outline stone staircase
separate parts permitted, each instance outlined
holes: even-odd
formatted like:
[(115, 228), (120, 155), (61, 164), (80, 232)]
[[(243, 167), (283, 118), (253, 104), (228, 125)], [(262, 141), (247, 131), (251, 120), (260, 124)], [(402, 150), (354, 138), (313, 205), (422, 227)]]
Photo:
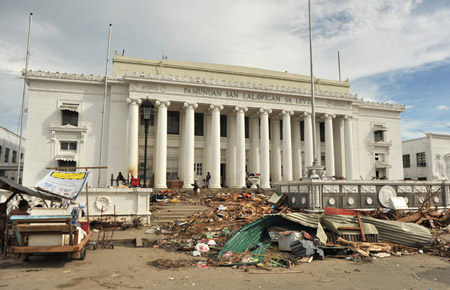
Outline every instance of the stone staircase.
[(151, 218), (151, 225), (161, 225), (167, 223), (173, 222), (180, 218), (184, 218), (192, 215), (196, 213), (204, 211), (209, 208), (207, 206), (197, 205), (176, 204), (172, 205), (165, 205), (153, 207)]

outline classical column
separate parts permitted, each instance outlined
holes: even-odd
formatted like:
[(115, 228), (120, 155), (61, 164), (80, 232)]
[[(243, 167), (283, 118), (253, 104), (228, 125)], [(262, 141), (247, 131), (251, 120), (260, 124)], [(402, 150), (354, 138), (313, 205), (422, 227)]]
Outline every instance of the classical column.
[(346, 169), (345, 158), (345, 144), (344, 121), (343, 117), (339, 117), (334, 120), (333, 125), (334, 130), (333, 134), (334, 138), (334, 145), (335, 167), (335, 175), (342, 177), (346, 176), (346, 172), (345, 167)]
[(154, 173), (155, 177), (155, 189), (163, 189), (167, 188), (166, 180), (167, 164), (167, 109), (170, 105), (170, 101), (163, 101), (157, 100), (155, 103), (158, 108), (158, 119), (156, 141), (156, 157)]
[(270, 189), (270, 162), (269, 139), (269, 121), (268, 114), (272, 113), (272, 110), (268, 109), (259, 109), (261, 129), (260, 127), (261, 143), (261, 163), (260, 188), (265, 189)]
[(324, 118), (325, 122), (325, 131), (326, 159), (326, 163), (325, 167), (326, 173), (327, 176), (332, 177), (335, 175), (334, 148), (333, 125), (332, 119), (336, 117), (333, 115), (325, 114)]
[(185, 175), (185, 158), (183, 158), (186, 154), (186, 148), (185, 144), (186, 140), (185, 136), (186, 128), (186, 113), (187, 112), (184, 111), (180, 112), (180, 137), (179, 158), (178, 174), (179, 180), (180, 180), (184, 181), (186, 176)]
[(251, 161), (250, 172), (254, 174), (256, 174), (260, 173), (260, 141), (259, 118), (255, 115), (251, 117), (250, 127), (251, 131)]
[(355, 179), (354, 172), (354, 165), (353, 146), (353, 142), (352, 121), (352, 117), (350, 116), (346, 116), (344, 117), (345, 135), (345, 142), (346, 164), (346, 171), (347, 177), (346, 175), (347, 180), (353, 180)]
[(129, 105), (128, 128), (128, 173), (132, 174), (134, 178), (138, 178), (138, 148), (139, 126), (139, 104), (141, 103), (141, 99), (135, 99), (127, 98), (127, 102)]
[[(315, 125), (316, 131), (316, 151), (317, 163), (318, 165), (322, 165), (321, 151), (321, 147), (320, 128), (320, 121), (316, 121), (316, 127)], [(318, 174), (320, 174), (319, 172)]]
[(273, 164), (272, 169), (272, 181), (274, 182), (278, 182), (282, 180), (281, 177), (282, 177), (281, 170), (281, 152), (280, 143), (281, 139), (280, 134), (280, 121), (277, 116), (276, 118), (271, 118), (272, 122), (272, 160)]
[(245, 166), (246, 162), (245, 149), (245, 113), (249, 109), (245, 107), (235, 107), (236, 117), (236, 187), (241, 188), (246, 186), (246, 177)]
[(283, 181), (292, 181), (292, 150), (291, 127), (291, 115), (293, 115), (293, 111), (289, 111), (283, 110), (281, 114), (282, 114), (283, 126), (282, 131), (283, 129)]
[(228, 117), (229, 131), (228, 141), (227, 154), (227, 186), (231, 188), (236, 186), (236, 116), (233, 114)]
[(204, 178), (206, 177), (207, 173), (207, 172), (211, 172), (211, 142), (212, 138), (211, 131), (211, 115), (209, 114), (205, 114), (205, 123), (204, 121), (205, 129), (205, 143), (203, 159), (203, 174)]
[(304, 114), (304, 128), (305, 132), (304, 133), (305, 153), (305, 168), (312, 166), (313, 162), (313, 142), (312, 137), (313, 139), (312, 128), (312, 121), (311, 114), (306, 112)]
[(293, 147), (292, 153), (293, 175), (293, 180), (297, 180), (301, 179), (303, 175), (302, 172), (302, 166), (301, 145), (301, 139), (300, 124), (300, 120), (298, 117), (293, 119), (292, 125), (292, 129)]
[(211, 115), (212, 113), (211, 120), (211, 162), (210, 166), (211, 168), (211, 178), (209, 186), (211, 188), (221, 188), (220, 179), (220, 159), (221, 155), (220, 146), (220, 112), (224, 107), (221, 105), (210, 105)]
[(195, 117), (194, 110), (198, 107), (197, 103), (184, 103), (184, 107), (186, 110), (185, 122), (184, 139), (184, 147), (185, 145), (184, 154), (184, 183), (183, 188), (192, 188), (192, 184), (194, 183), (194, 165), (195, 145), (194, 147), (195, 139), (195, 130), (194, 132)]

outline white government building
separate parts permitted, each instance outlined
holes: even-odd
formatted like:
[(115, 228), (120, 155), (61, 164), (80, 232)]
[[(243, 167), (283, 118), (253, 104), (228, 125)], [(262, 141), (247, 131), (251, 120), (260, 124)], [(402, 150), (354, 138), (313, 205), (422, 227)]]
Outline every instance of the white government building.
[[(19, 150), (20, 136), (1, 126), (0, 127), (0, 177), (4, 177), (15, 181), (19, 183), (22, 181), (23, 163), (24, 151), (25, 143), (25, 139), (22, 138), (21, 146), (22, 150)], [(20, 175), (18, 178), (17, 174), (19, 161), (21, 165)]]
[(437, 181), (450, 180), (450, 134), (426, 133), (424, 137), (403, 141), (402, 145), (403, 149), (403, 158), (404, 176), (405, 180)]
[(28, 72), (29, 99), (27, 133), (27, 143), (24, 172), (24, 186), (33, 186), (54, 167), (74, 166), (81, 167), (103, 166), (107, 168), (92, 170), (88, 181), (91, 186), (102, 187), (108, 186), (112, 175), (131, 173), (135, 177), (142, 177), (144, 169), (144, 124), (139, 105), (148, 98), (155, 106), (154, 122), (149, 126), (147, 173), (147, 182), (153, 179), (155, 189), (167, 188), (167, 180), (183, 180), (185, 188), (191, 188), (195, 178), (200, 182), (211, 172), (210, 188), (230, 187), (239, 188), (245, 187), (247, 174), (260, 175), (260, 188), (270, 188), (272, 182), (298, 180), (305, 176), (305, 168), (313, 163), (312, 121), (316, 122), (317, 159), (325, 168), (326, 175), (349, 180), (368, 180), (385, 177), (391, 180), (403, 180), (400, 115), (405, 106), (364, 101), (351, 94), (349, 81), (315, 79), (316, 120), (311, 120), (310, 76), (245, 67), (167, 60), (151, 60), (122, 56), (116, 53), (113, 59), (113, 76), (108, 76), (104, 115), (102, 119), (105, 90), (105, 77), (99, 76), (33, 71)]

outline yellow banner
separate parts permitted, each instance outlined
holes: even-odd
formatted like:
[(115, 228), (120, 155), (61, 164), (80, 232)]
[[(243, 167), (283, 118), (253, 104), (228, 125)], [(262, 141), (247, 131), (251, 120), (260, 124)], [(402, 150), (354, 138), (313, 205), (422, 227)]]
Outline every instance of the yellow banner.
[(51, 174), (51, 178), (52, 177), (60, 179), (77, 180), (79, 180), (84, 179), (86, 174), (85, 172), (78, 172), (74, 173), (64, 172), (54, 172)]

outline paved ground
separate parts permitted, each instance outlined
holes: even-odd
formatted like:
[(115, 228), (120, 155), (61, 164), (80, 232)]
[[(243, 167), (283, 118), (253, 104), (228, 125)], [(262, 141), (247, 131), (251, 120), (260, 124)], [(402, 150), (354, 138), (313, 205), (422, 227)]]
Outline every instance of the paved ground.
[(345, 260), (329, 259), (322, 261), (314, 261), (310, 264), (303, 264), (291, 270), (269, 272), (252, 268), (247, 272), (241, 269), (187, 266), (171, 270), (163, 270), (147, 264), (157, 259), (172, 260), (190, 260), (194, 265), (198, 260), (183, 252), (170, 252), (160, 249), (116, 246), (114, 250), (108, 249), (88, 250), (85, 261), (69, 260), (62, 256), (51, 256), (31, 257), (30, 262), (26, 263), (9, 259), (0, 261), (0, 289), (167, 289), (296, 289), (450, 289), (450, 261), (446, 259), (424, 255), (393, 257), (374, 260), (370, 263), (356, 263)]

